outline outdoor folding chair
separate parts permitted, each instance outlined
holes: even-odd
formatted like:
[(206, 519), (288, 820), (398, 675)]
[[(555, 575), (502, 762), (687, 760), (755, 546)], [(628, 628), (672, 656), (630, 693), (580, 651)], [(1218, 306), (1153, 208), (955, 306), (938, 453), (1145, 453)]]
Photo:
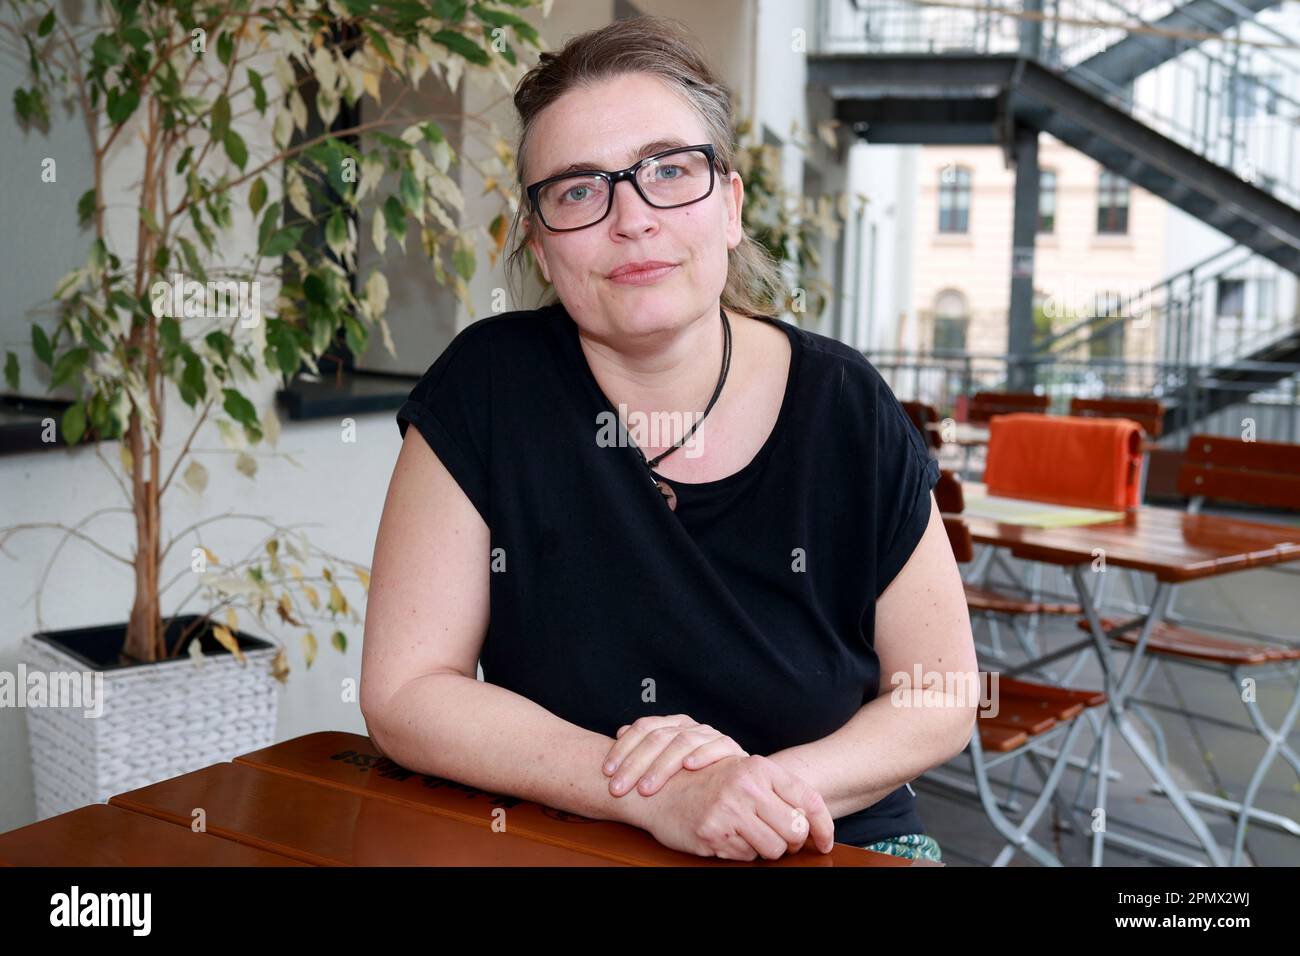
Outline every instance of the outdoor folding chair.
[[(1168, 765), (1168, 752), (1163, 730), (1146, 708), (1165, 710), (1233, 729), (1249, 731), (1253, 728), (1139, 698), (1163, 661), (1217, 671), (1231, 681), (1234, 696), (1241, 698), (1256, 733), (1268, 743), (1239, 802), (1200, 792), (1187, 792), (1188, 801), (1238, 818), (1230, 864), (1239, 866), (1248, 824), (1252, 819), (1300, 838), (1300, 821), (1253, 807), (1264, 779), (1275, 758), (1282, 755), (1300, 780), (1300, 756), (1287, 740), (1300, 714), (1300, 646), (1294, 637), (1255, 634), (1225, 625), (1197, 623), (1201, 627), (1225, 632), (1231, 636), (1221, 636), (1186, 626), (1188, 620), (1174, 613), (1171, 593), (1164, 621), (1153, 628), (1143, 649), (1133, 629), (1137, 623), (1102, 618), (1102, 626), (1113, 640), (1132, 648), (1136, 657), (1145, 651), (1150, 657), (1130, 696), (1129, 707), (1153, 733), (1160, 763)], [(1207, 498), (1295, 511), (1300, 509), (1300, 445), (1265, 442), (1244, 442), (1237, 439), (1203, 435), (1191, 436), (1178, 481), (1179, 492), (1189, 497), (1189, 514), (1197, 514)], [(1277, 680), (1295, 684), (1294, 696), (1278, 727), (1267, 723), (1257, 701), (1240, 693), (1247, 678), (1259, 682)], [(1260, 572), (1296, 574), (1287, 568), (1264, 568)], [(1078, 624), (1087, 631), (1086, 619)]]
[(934, 454), (942, 449), (943, 441), (941, 434), (936, 430), (927, 426), (939, 424), (940, 418), (935, 407), (924, 403), (912, 401), (902, 401), (901, 404), (912, 423), (917, 429), (926, 445)]
[[(977, 794), (984, 811), (997, 832), (1007, 841), (990, 865), (1004, 867), (1019, 850), (1044, 866), (1063, 866), (1058, 857), (1029, 835), (1048, 807), (1055, 803), (1072, 821), (1080, 833), (1088, 829), (1057, 791), (1084, 722), (1078, 718), (1092, 708), (1106, 704), (1105, 693), (1041, 684), (998, 676), (990, 688), (990, 712), (978, 714), (976, 731), (967, 747)], [(1016, 821), (1003, 809), (1012, 810), (1011, 798), (1000, 800), (993, 788), (992, 769), (1023, 757), (1040, 778), (1041, 787), (1032, 804)], [(959, 518), (947, 517), (943, 520), (957, 561), (968, 562), (974, 557), (969, 527)], [(928, 780), (969, 793), (970, 787), (940, 771), (932, 770), (925, 775)]]
[[(1041, 584), (1041, 566), (1035, 563), (1032, 567), (1028, 598), (1023, 598), (974, 583), (965, 583), (965, 590), (968, 607), (972, 615), (977, 615), (988, 624), (991, 646), (978, 648), (987, 659), (1000, 663), (1004, 661), (999, 621), (1007, 623), (1024, 653), (1031, 658), (1039, 656), (1035, 635), (1039, 617), (1045, 615), (1074, 617), (1082, 612), (1078, 603), (1042, 600), (1039, 591)], [(934, 491), (939, 510), (946, 515), (959, 515), (964, 509), (964, 497), (960, 480), (951, 471), (943, 470)], [(984, 570), (981, 564), (976, 573)]]

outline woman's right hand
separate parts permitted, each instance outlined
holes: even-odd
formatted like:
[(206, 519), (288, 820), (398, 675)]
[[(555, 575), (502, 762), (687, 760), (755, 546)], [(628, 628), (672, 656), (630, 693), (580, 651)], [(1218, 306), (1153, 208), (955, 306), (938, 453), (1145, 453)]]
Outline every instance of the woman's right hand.
[(807, 783), (772, 760), (760, 755), (725, 757), (704, 768), (672, 776), (659, 791), (647, 798), (636, 793), (638, 823), (666, 847), (697, 855), (747, 861), (760, 857), (773, 860), (800, 850), (811, 835), (820, 852), (830, 852), (834, 842), (834, 822), (820, 794)]

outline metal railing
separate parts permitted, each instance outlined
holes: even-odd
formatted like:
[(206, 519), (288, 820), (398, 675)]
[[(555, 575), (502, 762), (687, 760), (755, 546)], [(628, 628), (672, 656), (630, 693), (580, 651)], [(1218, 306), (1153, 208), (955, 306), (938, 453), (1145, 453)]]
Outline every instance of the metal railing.
[(977, 391), (1007, 391), (1010, 370), (1018, 366), (1033, 366), (1036, 394), (1050, 396), (1052, 413), (1068, 413), (1070, 398), (1159, 398), (1172, 410), (1161, 444), (1180, 448), (1193, 431), (1239, 436), (1248, 425), (1256, 440), (1300, 442), (1300, 363), (1238, 363), (1237, 369), (1276, 379), (1275, 385), (1218, 379), (1212, 367), (1176, 363), (1114, 359), (1066, 360), (1050, 356), (1016, 356), (1004, 354), (959, 352), (919, 352), (880, 350), (863, 353), (900, 399), (921, 401), (934, 406), (941, 416), (964, 421), (969, 401)]
[[(1043, 0), (1042, 11), (1027, 9), (1017, 0), (818, 0), (813, 50), (820, 53), (1021, 54), (1023, 26), (1042, 24), (1037, 57), (1042, 64), (1061, 73), (1160, 133), (1292, 205), (1300, 205), (1300, 48), (1289, 34), (1250, 19), (1212, 39), (1188, 41), (1188, 49), (1139, 77), (1134, 85), (1117, 85), (1083, 66), (1090, 57), (1128, 36), (1141, 43), (1161, 38), (1156, 21), (1178, 5), (1165, 0)], [(1212, 23), (1182, 32), (1190, 37), (1213, 33)], [(1287, 9), (1300, 9), (1293, 0), (1282, 0)]]

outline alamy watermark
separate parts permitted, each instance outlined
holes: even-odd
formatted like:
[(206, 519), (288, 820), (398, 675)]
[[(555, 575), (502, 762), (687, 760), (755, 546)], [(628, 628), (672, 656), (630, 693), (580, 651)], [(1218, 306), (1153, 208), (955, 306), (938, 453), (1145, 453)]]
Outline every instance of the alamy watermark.
[(16, 673), (0, 670), (0, 708), (12, 707), (25, 708), (81, 708), (87, 718), (99, 718), (103, 712), (103, 673), (95, 671), (74, 672), (66, 671), (47, 672), (27, 669), (26, 664), (20, 662)]
[[(628, 436), (639, 448), (658, 448), (673, 445), (686, 436), (681, 446), (687, 458), (696, 458), (703, 453), (702, 440), (697, 430), (692, 430), (704, 417), (703, 412), (629, 412), (625, 403), (619, 403), (618, 413), (606, 410), (597, 414), (597, 447), (626, 447)], [(625, 430), (619, 427), (620, 420), (626, 421)]]

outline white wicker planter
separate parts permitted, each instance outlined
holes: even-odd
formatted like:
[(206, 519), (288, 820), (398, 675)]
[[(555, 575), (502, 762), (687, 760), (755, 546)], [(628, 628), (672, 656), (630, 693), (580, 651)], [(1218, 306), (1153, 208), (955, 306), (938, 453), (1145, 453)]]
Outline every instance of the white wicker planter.
[(204, 639), (205, 656), (197, 664), (187, 655), (151, 664), (96, 668), (88, 660), (50, 642), (50, 634), (27, 636), (23, 642), (27, 672), (102, 674), (102, 714), (88, 717), (82, 707), (29, 707), (26, 714), (38, 821), (112, 796), (220, 762), (273, 743), (279, 694), (270, 666), (277, 649), (272, 645), (250, 648), (247, 643), (266, 644), (243, 634), (237, 635), (248, 663), (242, 665), (227, 651), (207, 652), (211, 638)]

